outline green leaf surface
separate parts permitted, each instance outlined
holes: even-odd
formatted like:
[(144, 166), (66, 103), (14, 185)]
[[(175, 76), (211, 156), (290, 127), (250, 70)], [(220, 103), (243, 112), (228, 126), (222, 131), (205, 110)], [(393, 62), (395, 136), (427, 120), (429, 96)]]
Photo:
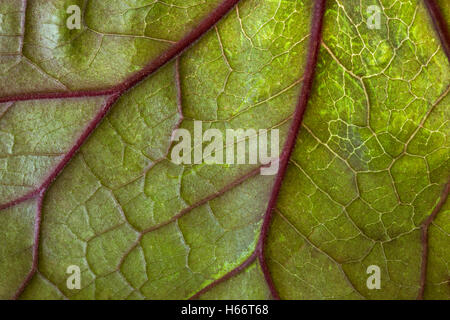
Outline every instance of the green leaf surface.
[[(267, 255), (281, 297), (293, 299), (358, 297), (381, 299), (414, 299), (418, 293), (422, 250), (419, 227), (431, 212), (439, 199), (449, 174), (449, 108), (448, 87), (450, 79), (448, 61), (437, 39), (430, 37), (433, 33), (424, 6), (419, 2), (412, 4), (398, 2), (384, 11), (382, 29), (375, 31), (367, 28), (358, 7), (352, 7), (349, 1), (330, 3), (325, 15), (323, 40), (313, 92), (277, 206), (276, 215), (271, 230)], [(449, 247), (448, 233), (440, 233), (433, 227), (430, 246), (436, 247), (435, 242), (440, 241), (440, 247), (430, 251), (430, 261), (441, 260), (431, 264), (430, 272), (436, 275), (432, 282), (442, 286), (427, 286), (426, 297), (449, 299), (448, 275)], [(368, 265), (377, 265), (381, 268), (382, 290), (369, 290), (366, 285)], [(449, 223), (448, 212), (441, 211), (439, 218)]]
[[(276, 175), (260, 175), (261, 164), (176, 164), (172, 158), (174, 129), (186, 129), (194, 137), (196, 121), (201, 121), (203, 130), (216, 129), (224, 135), (227, 129), (279, 130), (280, 150), (293, 132), (289, 131), (308, 67), (307, 61), (315, 1), (242, 0), (199, 38), (152, 72), (142, 73), (148, 65), (161, 60), (188, 35), (195, 31), (229, 1), (189, 0), (144, 1), (8, 0), (0, 2), (0, 165), (0, 299), (274, 299), (415, 299), (423, 289), (425, 299), (450, 299), (450, 213), (445, 191), (450, 173), (449, 112), (450, 64), (423, 1), (371, 1), (329, 0), (326, 5), (318, 61), (306, 111), (273, 213), (266, 238), (263, 227), (269, 216), (268, 203), (274, 194)], [(77, 4), (81, 9), (81, 29), (68, 30), (66, 7)], [(371, 291), (366, 284), (368, 266), (377, 265), (381, 271), (381, 289)], [(81, 289), (69, 289), (67, 267), (76, 265), (81, 269)], [(370, 4), (380, 6), (380, 29), (369, 29), (366, 23)], [(450, 14), (447, 2), (438, 0), (444, 18)], [(141, 74), (141, 78), (127, 88), (128, 79)], [(237, 150), (235, 140), (222, 151)], [(428, 251), (424, 276), (423, 251)], [(421, 236), (427, 225), (427, 242)]]
[[(167, 50), (170, 45), (183, 37), (188, 32), (218, 4), (220, 0), (193, 0), (188, 2), (174, 0), (162, 2), (158, 1), (106, 1), (100, 0), (90, 1), (82, 0), (28, 1), (25, 9), (24, 0), (5, 0), (0, 6), (3, 21), (0, 36), (2, 46), (0, 52), (0, 95), (46, 91), (105, 88), (119, 83)], [(66, 11), (70, 5), (76, 5), (81, 9), (82, 15), (81, 28), (71, 30), (65, 24), (70, 15)]]

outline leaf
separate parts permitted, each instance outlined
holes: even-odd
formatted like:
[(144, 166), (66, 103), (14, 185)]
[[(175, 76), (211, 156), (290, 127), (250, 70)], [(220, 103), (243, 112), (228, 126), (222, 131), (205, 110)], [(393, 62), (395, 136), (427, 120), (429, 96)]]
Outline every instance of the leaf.
[[(166, 51), (170, 45), (179, 40), (218, 4), (220, 0), (203, 1), (193, 0), (188, 6), (178, 5), (177, 2), (164, 4), (158, 2), (132, 1), (125, 3), (114, 1), (85, 1), (81, 0), (49, 1), (31, 1), (25, 6), (25, 1), (9, 0), (2, 2), (1, 8), (5, 27), (2, 30), (2, 68), (0, 76), (1, 94), (6, 95), (21, 93), (105, 88), (118, 84)], [(77, 5), (83, 10), (83, 28), (70, 30), (65, 24), (69, 15), (66, 11), (70, 5)], [(15, 80), (12, 84), (11, 77)]]
[[(450, 69), (439, 14), (449, 15), (445, 1), (438, 2), (443, 13), (429, 8), (435, 1), (362, 1), (360, 6), (344, 0), (316, 1), (246, 0), (238, 1), (57, 1), (7, 1), (0, 3), (0, 272), (0, 298), (43, 299), (334, 299), (384, 299), (449, 299), (450, 224), (448, 203), (449, 151), (448, 133)], [(261, 164), (175, 164), (171, 156), (174, 129), (187, 129), (194, 137), (194, 121), (202, 121), (203, 129), (256, 129), (280, 130), (280, 169), (275, 176), (260, 175)], [(82, 29), (68, 30), (66, 7), (74, 4), (82, 8)], [(381, 290), (367, 289), (367, 268), (373, 264), (381, 269)], [(81, 268), (81, 290), (67, 288), (67, 267), (75, 265)], [(381, 29), (367, 28), (368, 6), (376, 4), (381, 8)], [(225, 151), (236, 148), (235, 143), (225, 146)]]
[[(449, 82), (448, 61), (437, 40), (429, 37), (433, 33), (424, 6), (419, 2), (415, 5), (398, 3), (384, 13), (384, 27), (375, 32), (366, 28), (359, 8), (350, 6), (350, 2), (330, 3), (324, 21), (323, 40), (313, 92), (305, 119), (286, 175), (268, 242), (269, 246), (267, 256), (280, 296), (291, 299), (326, 298), (414, 299), (419, 291), (422, 253), (420, 224), (429, 216), (440, 197), (448, 178), (449, 168), (448, 86)], [(430, 236), (430, 263), (426, 298), (448, 299), (450, 293), (448, 283), (449, 239), (443, 227)], [(366, 268), (372, 264), (381, 267), (381, 290), (369, 290), (366, 285)], [(445, 210), (439, 213), (440, 223), (433, 227), (448, 224), (449, 216)], [(442, 243), (439, 249), (432, 243)]]

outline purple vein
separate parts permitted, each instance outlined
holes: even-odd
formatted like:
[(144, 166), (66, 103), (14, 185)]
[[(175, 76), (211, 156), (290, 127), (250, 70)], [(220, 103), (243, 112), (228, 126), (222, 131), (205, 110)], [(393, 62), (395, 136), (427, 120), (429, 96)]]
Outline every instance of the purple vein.
[(219, 279), (216, 280), (193, 295), (188, 299), (193, 300), (194, 300), (198, 298), (203, 294), (207, 292), (214, 287), (223, 282), (233, 277), (242, 271), (250, 265), (256, 260), (258, 254), (259, 253), (255, 250), (245, 261), (235, 268), (223, 276)]
[(450, 37), (448, 29), (447, 22), (442, 13), (438, 5), (435, 0), (424, 0), (426, 6), (437, 34), (442, 44), (445, 53), (450, 60)]
[(261, 169), (264, 166), (258, 166), (258, 167), (245, 174), (228, 184), (223, 188), (216, 192), (198, 201), (183, 209), (178, 213), (171, 218), (166, 221), (162, 223), (149, 228), (143, 231), (142, 234), (145, 234), (158, 229), (171, 223), (175, 221), (180, 218), (187, 213), (200, 206), (205, 204), (210, 201), (217, 198), (239, 185), (251, 178), (259, 174)]
[[(51, 183), (65, 166), (104, 117), (112, 106), (122, 94), (157, 70), (182, 52), (205, 33), (227, 13), (240, 0), (228, 0), (223, 2), (190, 33), (140, 71), (115, 87), (107, 89), (66, 92), (42, 93), (25, 94), (0, 98), (0, 103), (7, 102), (42, 99), (49, 99), (111, 95), (102, 109), (90, 123), (75, 144), (40, 187), (26, 195), (20, 198), (0, 206), (0, 210), (37, 196), (38, 202), (38, 210), (35, 222), (35, 241), (33, 247), (33, 257), (32, 268), (13, 298), (18, 298), (36, 273), (38, 264), (39, 240), (42, 211), (42, 202), (45, 193)], [(326, 0), (317, 0), (314, 5), (311, 26), (311, 34), (302, 88), (285, 145), (279, 160), (280, 166), (270, 196), (267, 209), (264, 215), (259, 240), (253, 253), (240, 265), (198, 292), (192, 298), (197, 297), (211, 288), (237, 274), (257, 259), (259, 260), (265, 278), (273, 298), (280, 299), (277, 292), (264, 257), (265, 244), (272, 216), (286, 171), (289, 159), (292, 153), (308, 102), (314, 77), (320, 43)], [(166, 223), (144, 230), (142, 234), (150, 232), (177, 219), (201, 205), (221, 195), (261, 171), (259, 167), (236, 180), (221, 190), (184, 209)], [(178, 104), (181, 109), (181, 98), (178, 87)], [(179, 87), (179, 73), (177, 64), (177, 84)]]
[(249, 179), (259, 174), (261, 169), (261, 168), (265, 166), (258, 166), (258, 167), (241, 176), (234, 180), (218, 191), (205, 197), (182, 209), (179, 212), (169, 219), (165, 221), (143, 230), (139, 234), (136, 240), (121, 259), (115, 271), (119, 270), (129, 253), (135, 248), (139, 245), (143, 237), (148, 233), (152, 232), (170, 224), (176, 221), (196, 208), (201, 206), (223, 195), (227, 192), (248, 180)]
[(69, 161), (75, 154), (84, 142), (100, 122), (117, 99), (119, 95), (114, 95), (107, 99), (105, 104), (100, 111), (88, 125), (80, 136), (75, 143), (49, 175), (43, 182), (40, 186), (28, 193), (21, 197), (9, 202), (0, 205), (0, 210), (5, 209), (32, 198), (46, 190), (52, 182)]
[(43, 99), (70, 98), (77, 97), (84, 97), (106, 95), (120, 95), (143, 80), (149, 75), (158, 70), (165, 64), (184, 51), (195, 42), (227, 14), (240, 0), (225, 0), (206, 17), (191, 31), (184, 37), (155, 59), (138, 72), (133, 75), (114, 87), (103, 89), (89, 90), (85, 90), (66, 92), (62, 91), (58, 92), (21, 94), (12, 96), (0, 97), (0, 103), (6, 102)]
[(74, 155), (84, 142), (104, 117), (112, 106), (123, 93), (143, 80), (148, 76), (161, 68), (161, 67), (181, 53), (210, 29), (216, 23), (230, 11), (239, 0), (224, 0), (218, 7), (203, 20), (201, 21), (199, 25), (178, 42), (161, 55), (151, 62), (141, 70), (117, 86), (110, 89), (95, 91), (60, 92), (27, 94), (10, 97), (0, 98), (0, 103), (6, 102), (41, 99), (45, 99), (68, 98), (107, 95), (111, 95), (106, 104), (89, 124), (81, 136), (55, 169), (43, 183), (34, 190), (19, 198), (4, 204), (0, 204), (0, 210), (4, 209), (17, 204), (21, 202), (32, 198), (48, 187), (68, 162)]
[[(108, 112), (120, 96), (125, 92), (139, 83), (151, 74), (158, 70), (168, 62), (180, 54), (196, 41), (228, 13), (240, 0), (225, 0), (215, 9), (194, 29), (183, 38), (141, 70), (117, 86), (110, 89), (95, 91), (64, 92), (46, 93), (27, 94), (9, 97), (0, 98), (0, 103), (7, 102), (21, 101), (35, 99), (46, 99), (111, 95), (107, 100), (105, 104), (99, 112), (88, 125), (76, 142), (62, 160), (39, 187), (27, 194), (19, 198), (5, 204), (0, 205), (0, 210), (2, 210), (37, 196), (38, 202), (38, 210), (35, 221), (35, 236), (33, 248), (33, 258), (31, 270), (15, 294), (13, 298), (16, 299), (21, 295), (36, 272), (38, 266), (41, 219), (43, 198), (49, 186), (82, 145)], [(178, 61), (176, 77), (179, 86)], [(179, 95), (178, 99), (180, 104), (181, 97)]]
[(45, 191), (42, 191), (37, 197), (37, 208), (36, 217), (34, 223), (34, 236), (32, 248), (32, 261), (31, 268), (27, 275), (18, 288), (13, 297), (14, 300), (18, 299), (34, 276), (37, 271), (38, 265), (39, 246), (40, 240), (41, 225), (42, 211), (43, 199)]
[[(417, 299), (420, 300), (424, 299), (427, 276), (428, 264), (429, 242), (429, 228), (435, 219), (445, 203), (448, 197), (450, 190), (450, 181), (448, 181), (443, 190), (439, 201), (433, 210), (430, 216), (425, 220), (421, 226), (421, 235), (422, 253), (421, 262), (420, 285)], [(436, 32), (439, 38), (446, 56), (450, 61), (450, 37), (447, 24), (439, 6), (435, 0), (423, 0), (430, 16)]]
[(326, 0), (317, 0), (314, 4), (311, 26), (311, 36), (309, 44), (303, 83), (300, 95), (288, 134), (280, 159), (279, 169), (274, 183), (265, 215), (257, 248), (259, 261), (270, 290), (275, 299), (279, 299), (279, 297), (269, 271), (264, 254), (267, 237), (273, 213), (280, 191), (281, 186), (285, 175), (290, 157), (294, 148), (298, 133), (300, 129), (311, 91), (316, 68), (322, 33), (323, 19), (325, 10)]
[(266, 240), (270, 225), (272, 216), (286, 171), (290, 157), (294, 148), (296, 140), (308, 102), (314, 77), (321, 40), (323, 20), (325, 10), (326, 0), (316, 0), (314, 6), (311, 24), (311, 36), (309, 44), (303, 83), (298, 102), (293, 117), (292, 123), (281, 155), (279, 161), (279, 169), (273, 185), (266, 211), (264, 215), (260, 235), (254, 252), (245, 261), (222, 277), (216, 280), (192, 296), (191, 299), (195, 299), (212, 288), (237, 274), (243, 270), (254, 261), (258, 259), (260, 264), (269, 289), (274, 299), (280, 299), (272, 278), (264, 256)]
[(437, 204), (434, 208), (430, 216), (425, 220), (421, 226), (422, 255), (420, 281), (420, 285), (419, 292), (417, 298), (419, 300), (423, 300), (426, 285), (428, 261), (429, 243), (428, 235), (430, 226), (438, 214), (445, 203), (448, 197), (450, 190), (450, 180), (445, 186), (443, 190), (440, 198)]

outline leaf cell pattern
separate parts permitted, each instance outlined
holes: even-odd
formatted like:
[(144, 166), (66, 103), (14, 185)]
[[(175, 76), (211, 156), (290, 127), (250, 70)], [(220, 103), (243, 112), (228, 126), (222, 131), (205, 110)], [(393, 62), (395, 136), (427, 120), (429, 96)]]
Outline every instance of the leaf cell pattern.
[[(0, 4), (0, 299), (37, 299), (450, 299), (450, 226), (449, 203), (449, 108), (450, 72), (447, 23), (450, 10), (447, 1), (341, 0), (242, 0), (137, 1), (63, 0), (4, 0)], [(170, 159), (173, 130), (182, 128), (194, 133), (194, 121), (202, 121), (203, 129), (280, 129), (280, 170), (276, 176), (259, 175), (260, 164), (174, 164)], [(372, 264), (381, 268), (382, 289), (368, 290), (366, 268)], [(81, 7), (81, 29), (68, 30), (65, 24), (70, 4)], [(67, 266), (81, 267), (82, 289), (67, 289)], [(380, 29), (371, 29), (366, 25), (371, 4), (380, 7)]]

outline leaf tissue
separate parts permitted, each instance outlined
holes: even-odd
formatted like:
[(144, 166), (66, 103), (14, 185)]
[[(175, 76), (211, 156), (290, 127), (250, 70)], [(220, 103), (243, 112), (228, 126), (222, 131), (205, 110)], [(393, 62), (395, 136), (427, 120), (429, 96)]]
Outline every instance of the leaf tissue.
[[(132, 0), (0, 0), (0, 299), (443, 299), (450, 300), (450, 204), (448, 200), (450, 172), (450, 40), (449, 35), (450, 1), (444, 0)], [(252, 140), (259, 149), (264, 145), (266, 154), (251, 148)], [(273, 173), (263, 174), (268, 167), (277, 168)]]

